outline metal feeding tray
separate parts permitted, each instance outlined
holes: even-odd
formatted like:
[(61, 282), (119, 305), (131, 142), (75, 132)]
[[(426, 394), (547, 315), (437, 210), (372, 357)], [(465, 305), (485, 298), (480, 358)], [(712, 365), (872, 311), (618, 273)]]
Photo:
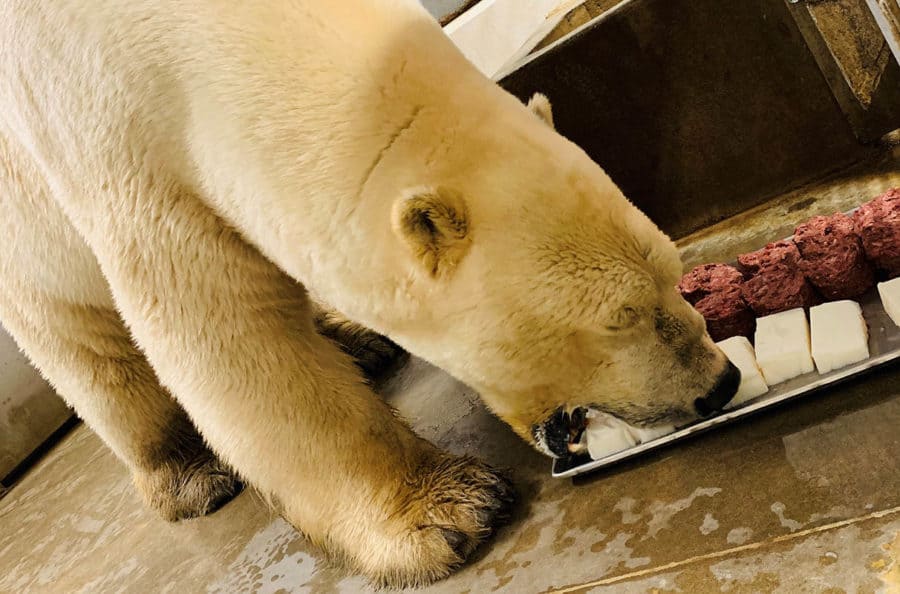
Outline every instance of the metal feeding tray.
[(663, 447), (716, 427), (723, 426), (740, 418), (783, 402), (802, 397), (821, 389), (887, 364), (900, 358), (900, 329), (889, 317), (883, 308), (877, 290), (873, 288), (859, 300), (868, 327), (870, 357), (865, 360), (822, 375), (814, 371), (770, 387), (769, 392), (710, 418), (698, 421), (667, 435), (609, 455), (598, 460), (592, 460), (586, 453), (553, 461), (552, 476), (558, 478), (571, 477), (600, 469), (649, 451)]

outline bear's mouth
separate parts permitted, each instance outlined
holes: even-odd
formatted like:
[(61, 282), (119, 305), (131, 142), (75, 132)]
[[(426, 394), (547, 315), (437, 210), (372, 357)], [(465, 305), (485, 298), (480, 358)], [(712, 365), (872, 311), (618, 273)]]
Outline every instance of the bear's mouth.
[(570, 412), (561, 407), (553, 412), (550, 417), (542, 423), (533, 426), (531, 432), (535, 443), (539, 450), (554, 458), (563, 458), (584, 451), (585, 447), (582, 438), (588, 425), (587, 408), (583, 407), (576, 407)]
[(586, 453), (588, 449), (588, 441), (585, 437), (593, 415), (605, 415), (625, 424), (633, 431), (638, 433), (652, 431), (662, 426), (682, 427), (689, 424), (695, 420), (680, 409), (667, 407), (654, 410), (649, 415), (646, 411), (639, 417), (611, 413), (598, 406), (585, 406), (567, 410), (563, 407), (556, 409), (544, 422), (532, 427), (532, 437), (537, 448), (543, 453), (553, 458), (566, 458)]
[(567, 454), (574, 455), (586, 450), (586, 442), (583, 438), (589, 424), (588, 409), (583, 407), (578, 407), (573, 411), (571, 416), (570, 437), (567, 446)]

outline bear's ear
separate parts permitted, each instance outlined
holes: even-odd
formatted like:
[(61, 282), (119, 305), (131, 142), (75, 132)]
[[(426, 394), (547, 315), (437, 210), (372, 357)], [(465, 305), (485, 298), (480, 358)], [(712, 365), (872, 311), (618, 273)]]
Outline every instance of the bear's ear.
[(543, 93), (535, 93), (528, 102), (527, 106), (532, 112), (536, 116), (552, 128), (555, 128), (553, 118), (551, 105), (549, 100)]
[(392, 224), (394, 231), (412, 251), (417, 259), (431, 276), (436, 278), (450, 273), (465, 255), (471, 242), (469, 217), (465, 201), (458, 193), (448, 188), (417, 188), (408, 192), (393, 205)]

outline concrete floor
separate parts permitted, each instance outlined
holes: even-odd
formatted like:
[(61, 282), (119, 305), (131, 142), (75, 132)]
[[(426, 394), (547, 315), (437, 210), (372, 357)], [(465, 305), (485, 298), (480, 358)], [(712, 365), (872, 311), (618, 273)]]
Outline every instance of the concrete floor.
[[(493, 463), (511, 468), (522, 498), (516, 517), (466, 568), (426, 592), (566, 592), (900, 592), (900, 368), (897, 364), (841, 386), (575, 482), (549, 478), (549, 461), (533, 451), (484, 410), (473, 392), (427, 364), (414, 360), (385, 387), (385, 394), (424, 436), (453, 451), (478, 454)], [(328, 566), (284, 521), (270, 513), (258, 497), (247, 491), (210, 517), (169, 525), (142, 507), (124, 469), (88, 429), (77, 428), (0, 501), (0, 592), (366, 592), (365, 581)], [(738, 252), (789, 232), (793, 225), (811, 215), (847, 209), (900, 182), (900, 149), (882, 158), (680, 241), (687, 263), (730, 258)]]

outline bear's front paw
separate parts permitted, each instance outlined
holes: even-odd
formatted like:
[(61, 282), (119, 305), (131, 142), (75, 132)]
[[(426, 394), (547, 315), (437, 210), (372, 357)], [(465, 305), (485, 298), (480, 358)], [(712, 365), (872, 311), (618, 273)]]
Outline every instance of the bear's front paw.
[(346, 353), (352, 357), (367, 379), (376, 382), (397, 369), (407, 360), (408, 354), (391, 340), (354, 322), (348, 320), (339, 314), (328, 311), (322, 311), (317, 316), (315, 321), (320, 332), (333, 341)]
[(408, 359), (408, 353), (389, 339), (374, 332), (366, 330), (357, 334), (355, 342), (345, 345), (341, 345), (346, 352), (353, 357), (358, 367), (369, 380), (376, 382), (395, 371)]
[(454, 457), (448, 456), (441, 459), (424, 478), (421, 485), (422, 497), (416, 503), (425, 521), (425, 527), (438, 527), (447, 542), (462, 561), (473, 551), (479, 542), (491, 534), (496, 527), (506, 520), (514, 497), (513, 487), (506, 475), (471, 457)]
[(419, 476), (400, 503), (400, 514), (405, 526), (397, 541), (396, 554), (378, 559), (378, 566), (367, 568), (379, 586), (400, 587), (424, 585), (445, 577), (466, 560), (481, 542), (490, 536), (507, 519), (514, 497), (513, 485), (504, 474), (473, 458), (442, 455)]

